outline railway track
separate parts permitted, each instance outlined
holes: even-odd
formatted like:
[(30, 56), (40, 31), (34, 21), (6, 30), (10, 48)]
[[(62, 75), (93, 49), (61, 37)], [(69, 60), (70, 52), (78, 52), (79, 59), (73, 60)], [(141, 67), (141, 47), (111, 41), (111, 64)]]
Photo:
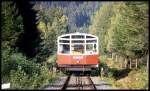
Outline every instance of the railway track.
[(111, 84), (108, 84), (108, 83), (104, 81), (99, 79), (99, 77), (95, 77), (91, 76), (88, 74), (87, 75), (85, 74), (76, 73), (74, 74), (70, 73), (72, 74), (67, 75), (69, 76), (61, 77), (55, 81), (55, 82), (48, 85), (49, 86), (44, 89), (51, 90), (93, 90), (108, 89), (113, 89), (111, 86)]
[(61, 90), (66, 90), (66, 86), (67, 87), (72, 74), (69, 74), (64, 84), (65, 85), (63, 85)]
[(92, 90), (96, 90), (96, 86), (95, 85), (90, 77), (91, 76), (87, 76), (87, 78), (91, 84), (89, 84), (93, 87), (90, 87), (94, 89)]
[(86, 89), (91, 90), (96, 90), (96, 88), (94, 84), (89, 75), (86, 76), (78, 74), (76, 75), (70, 74), (67, 78), (64, 84), (65, 85), (63, 85), (61, 90), (82, 90)]

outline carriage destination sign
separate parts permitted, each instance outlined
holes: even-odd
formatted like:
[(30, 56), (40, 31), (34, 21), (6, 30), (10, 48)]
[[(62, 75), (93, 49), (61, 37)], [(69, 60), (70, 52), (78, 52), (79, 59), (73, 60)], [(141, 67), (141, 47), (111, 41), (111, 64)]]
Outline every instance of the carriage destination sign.
[(83, 56), (73, 56), (73, 59), (78, 60), (84, 59), (83, 58)]

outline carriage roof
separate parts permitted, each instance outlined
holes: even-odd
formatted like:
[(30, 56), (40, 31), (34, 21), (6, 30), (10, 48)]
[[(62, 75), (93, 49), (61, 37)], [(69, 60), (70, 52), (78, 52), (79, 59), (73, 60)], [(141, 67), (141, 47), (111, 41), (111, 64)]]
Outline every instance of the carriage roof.
[(74, 33), (64, 34), (58, 37), (59, 38), (61, 38), (74, 35), (78, 35), (89, 36), (91, 38), (99, 38), (97, 36), (90, 34), (86, 33), (82, 33), (76, 32)]

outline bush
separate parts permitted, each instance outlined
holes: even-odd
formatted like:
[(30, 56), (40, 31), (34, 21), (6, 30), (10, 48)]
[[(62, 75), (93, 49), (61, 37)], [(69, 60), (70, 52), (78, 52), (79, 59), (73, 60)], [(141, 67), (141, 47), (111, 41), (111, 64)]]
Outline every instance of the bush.
[[(136, 78), (135, 79), (132, 83), (131, 86), (132, 84), (132, 88), (146, 89), (147, 86), (148, 88), (148, 81), (149, 77), (148, 79), (148, 73), (146, 72), (146, 68), (143, 68), (139, 69), (136, 71), (131, 72), (129, 75), (129, 76), (133, 78), (132, 79)], [(133, 76), (135, 77), (132, 77)], [(134, 83), (136, 84), (133, 84)]]
[(37, 81), (39, 81), (36, 83), (41, 85), (38, 87), (42, 87), (42, 88), (47, 85), (49, 84), (49, 80), (52, 78), (52, 74), (51, 74), (46, 66), (42, 66), (40, 69), (39, 79), (38, 77)]
[(25, 89), (29, 87), (31, 85), (27, 83), (29, 83), (28, 75), (22, 70), (21, 66), (18, 66), (17, 70), (12, 70), (11, 73), (11, 88), (16, 89)]
[[(4, 44), (3, 46), (2, 44), (2, 50), (1, 53), (2, 53), (1, 57), (2, 55), (1, 60), (1, 64), (2, 62), (1, 69), (2, 67), (1, 71), (2, 75), (1, 73), (2, 80), (2, 83), (6, 83), (10, 81), (10, 72), (12, 65), (10, 65), (11, 60), (10, 62), (9, 59), (10, 61), (10, 57), (12, 53), (11, 54), (12, 51), (10, 47)], [(6, 47), (8, 48), (4, 48), (4, 46)]]
[(100, 55), (100, 62), (105, 62), (105, 61), (107, 57), (106, 55)]
[(25, 56), (20, 53), (13, 53), (13, 54), (9, 56), (9, 60), (6, 61), (7, 63), (4, 68), (6, 69), (2, 71), (5, 72), (6, 72), (5, 70), (7, 69), (9, 73), (10, 74), (4, 75), (2, 75), (2, 79), (4, 80), (8, 80), (9, 78), (9, 81), (6, 81), (11, 83), (11, 89), (39, 89), (44, 88), (47, 84), (48, 86), (49, 82), (54, 81), (52, 80), (58, 76), (54, 75), (56, 76), (53, 76), (54, 73), (49, 71), (49, 70), (46, 64), (42, 63), (44, 64), (35, 63), (36, 60), (34, 59), (32, 60), (31, 58), (30, 60), (25, 57)]
[[(48, 66), (46, 62), (40, 63), (36, 63), (37, 60), (35, 59), (28, 59), (21, 53), (12, 52), (12, 54), (9, 50), (5, 50), (3, 51), (2, 70), (2, 83), (9, 82), (11, 83), (11, 89), (41, 89), (48, 85), (51, 82), (55, 80), (58, 76), (56, 73), (52, 72), (49, 71)], [(53, 60), (55, 60), (56, 56), (51, 56), (50, 61), (51, 59), (53, 64), (54, 61)]]
[(47, 62), (53, 64), (57, 63), (56, 62), (56, 55), (51, 55), (53, 56), (49, 56)]
[[(11, 71), (11, 84), (12, 84), (11, 88), (14, 89), (39, 89), (43, 88), (47, 85), (48, 85), (50, 81), (53, 81), (51, 80), (55, 77), (52, 76), (52, 72), (49, 72), (48, 68), (46, 66), (42, 66), (38, 69), (40, 69), (38, 73), (36, 73), (33, 71), (35, 73), (29, 74), (27, 74), (21, 66), (18, 66), (17, 70), (16, 71), (14, 70)], [(35, 68), (36, 69), (29, 69), (32, 70), (39, 70)]]
[(55, 67), (56, 65), (56, 55), (51, 55), (53, 56), (49, 56), (47, 60), (48, 67), (51, 71), (54, 65)]

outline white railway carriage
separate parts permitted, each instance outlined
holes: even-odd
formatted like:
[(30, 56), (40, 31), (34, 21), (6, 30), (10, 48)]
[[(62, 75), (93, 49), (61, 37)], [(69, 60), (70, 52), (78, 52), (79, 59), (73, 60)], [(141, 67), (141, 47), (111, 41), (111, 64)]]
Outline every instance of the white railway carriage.
[(90, 71), (98, 68), (99, 62), (98, 55), (99, 57), (98, 46), (98, 37), (90, 34), (82, 33), (77, 33), (79, 32), (75, 33), (65, 34), (58, 37), (57, 42), (58, 47), (57, 52), (57, 67), (63, 69), (65, 69), (71, 71)]

